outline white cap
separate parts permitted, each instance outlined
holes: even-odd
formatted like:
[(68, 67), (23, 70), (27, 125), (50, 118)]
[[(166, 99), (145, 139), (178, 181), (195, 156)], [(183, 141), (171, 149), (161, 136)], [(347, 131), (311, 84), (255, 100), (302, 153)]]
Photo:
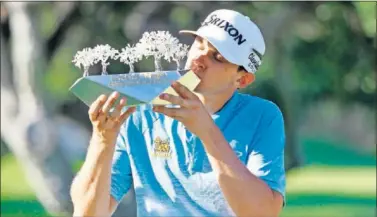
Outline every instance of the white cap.
[(179, 33), (190, 33), (206, 39), (223, 55), (226, 60), (234, 64), (244, 67), (249, 73), (255, 73), (261, 64), (261, 59), (265, 52), (265, 42), (262, 34), (258, 26), (250, 20), (250, 18), (236, 11), (225, 9), (220, 9), (209, 14), (198, 30), (194, 31), (183, 30)]

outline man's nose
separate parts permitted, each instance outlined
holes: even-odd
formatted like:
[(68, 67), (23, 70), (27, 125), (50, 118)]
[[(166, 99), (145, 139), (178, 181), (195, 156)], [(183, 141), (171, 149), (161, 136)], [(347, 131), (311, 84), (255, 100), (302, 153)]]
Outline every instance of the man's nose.
[(209, 49), (207, 48), (203, 49), (200, 49), (197, 53), (193, 59), (194, 64), (202, 70), (205, 70), (206, 66), (206, 62), (208, 62), (208, 59)]
[(204, 71), (206, 69), (205, 65), (202, 61), (198, 60), (194, 60), (193, 63), (200, 71)]

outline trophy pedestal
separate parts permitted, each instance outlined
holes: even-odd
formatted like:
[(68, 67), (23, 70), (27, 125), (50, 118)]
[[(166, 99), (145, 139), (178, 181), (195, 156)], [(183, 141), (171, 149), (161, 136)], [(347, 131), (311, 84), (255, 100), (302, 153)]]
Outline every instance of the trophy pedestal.
[(71, 92), (87, 105), (89, 106), (102, 94), (109, 95), (115, 91), (119, 92), (121, 96), (118, 101), (122, 98), (127, 98), (127, 103), (125, 107), (149, 104), (158, 105), (166, 105), (171, 103), (164, 100), (159, 99), (159, 95), (163, 93), (167, 93), (175, 95), (178, 95), (171, 86), (172, 81), (177, 81), (192, 91), (199, 84), (200, 80), (191, 70), (183, 70), (181, 71), (174, 71), (152, 72), (122, 74), (104, 75), (87, 76), (79, 78), (70, 88)]

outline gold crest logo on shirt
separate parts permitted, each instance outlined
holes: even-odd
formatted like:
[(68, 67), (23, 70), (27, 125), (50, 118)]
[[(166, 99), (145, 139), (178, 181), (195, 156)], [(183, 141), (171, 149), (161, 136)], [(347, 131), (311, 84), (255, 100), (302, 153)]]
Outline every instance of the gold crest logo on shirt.
[(171, 158), (171, 153), (170, 140), (169, 138), (165, 139), (161, 139), (160, 137), (156, 137), (154, 140), (154, 151), (153, 155), (157, 157), (166, 158)]

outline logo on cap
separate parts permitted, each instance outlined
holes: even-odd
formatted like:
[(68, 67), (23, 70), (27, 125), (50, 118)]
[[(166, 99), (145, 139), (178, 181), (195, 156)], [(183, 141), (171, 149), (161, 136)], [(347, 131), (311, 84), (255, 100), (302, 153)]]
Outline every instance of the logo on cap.
[(248, 67), (250, 67), (254, 72), (258, 70), (261, 64), (261, 54), (256, 50), (252, 48), (251, 51), (251, 52), (248, 57), (248, 58), (250, 62), (248, 63)]
[(202, 23), (202, 27), (207, 26), (210, 24), (214, 25), (222, 29), (226, 32), (227, 32), (229, 36), (233, 37), (234, 41), (237, 41), (237, 44), (240, 45), (246, 41), (247, 40), (243, 38), (243, 36), (237, 28), (233, 26), (234, 25), (225, 20), (220, 18), (218, 18), (216, 14), (211, 15), (208, 20)]

